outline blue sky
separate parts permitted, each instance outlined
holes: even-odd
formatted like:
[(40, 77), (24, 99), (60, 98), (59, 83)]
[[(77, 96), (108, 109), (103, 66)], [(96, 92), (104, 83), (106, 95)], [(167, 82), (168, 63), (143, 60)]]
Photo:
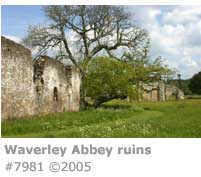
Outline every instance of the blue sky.
[(41, 23), (43, 22), (45, 18), (43, 13), (41, 9), (43, 7), (41, 6), (21, 6), (17, 5), (19, 6), (2, 6), (1, 12), (2, 14), (2, 22), (1, 20), (2, 34), (4, 35), (17, 36), (15, 37), (23, 38), (25, 35), (27, 31), (28, 26), (31, 25)]
[[(153, 59), (158, 56), (162, 56), (167, 64), (173, 68), (176, 68), (181, 74), (183, 78), (190, 78), (194, 74), (201, 71), (201, 6), (129, 6), (128, 9), (132, 12), (133, 16), (132, 17), (134, 22), (139, 26), (146, 29), (149, 33), (151, 40), (151, 45), (152, 43), (150, 54)], [(42, 11), (42, 6), (1, 6), (2, 20), (1, 19), (2, 35), (3, 35), (19, 43), (26, 34), (29, 25), (40, 24), (46, 24), (47, 20), (44, 15)]]

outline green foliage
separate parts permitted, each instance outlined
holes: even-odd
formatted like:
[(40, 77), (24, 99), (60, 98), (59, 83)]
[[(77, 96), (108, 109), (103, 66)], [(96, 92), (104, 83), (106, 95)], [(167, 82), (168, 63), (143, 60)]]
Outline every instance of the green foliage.
[(130, 65), (124, 62), (115, 60), (115, 59), (104, 57), (97, 57), (99, 58), (94, 58), (90, 63), (88, 67), (88, 70), (87, 75), (85, 79), (85, 83), (87, 96), (88, 96), (95, 100), (98, 99), (105, 97), (106, 101), (116, 98), (123, 98), (127, 96), (129, 96), (133, 98), (138, 95), (137, 94), (137, 88), (133, 85), (132, 81), (134, 76), (133, 69)]
[(125, 56), (125, 61), (130, 64), (133, 68), (134, 72), (134, 81), (136, 84), (140, 82), (148, 82), (159, 81), (164, 79), (168, 79), (172, 77), (175, 72), (172, 68), (171, 70), (168, 65), (165, 65), (161, 57), (159, 57), (154, 60), (150, 60), (150, 58), (146, 57), (136, 58), (135, 53), (127, 53)]
[(160, 57), (153, 61), (151, 61), (147, 58), (135, 58), (134, 54), (127, 53), (124, 60), (117, 60), (112, 58), (104, 57), (98, 57), (93, 59), (89, 64), (86, 77), (84, 81), (87, 96), (88, 96), (95, 100), (94, 102), (94, 106), (97, 107), (101, 105), (104, 102), (111, 100), (115, 98), (124, 98), (128, 97), (131, 99), (137, 99), (140, 97), (139, 92), (139, 88), (140, 82), (150, 82), (162, 80), (163, 76), (168, 76), (173, 73), (167, 66), (163, 64), (162, 60)]
[(181, 89), (184, 93), (184, 95), (191, 95), (192, 93), (192, 92), (189, 87), (190, 80), (181, 80)]
[(175, 137), (179, 138), (186, 137), (201, 137), (201, 99), (196, 99), (192, 100), (175, 101), (161, 102), (131, 102), (116, 100), (114, 100), (104, 104), (104, 106), (98, 109), (90, 109), (85, 111), (77, 112), (60, 113), (53, 115), (40, 116), (32, 119), (31, 118), (14, 120), (7, 120), (2, 122), (2, 137), (44, 137), (48, 138), (71, 137), (134, 137)]
[(200, 72), (196, 74), (191, 78), (189, 86), (193, 94), (201, 94), (201, 72)]

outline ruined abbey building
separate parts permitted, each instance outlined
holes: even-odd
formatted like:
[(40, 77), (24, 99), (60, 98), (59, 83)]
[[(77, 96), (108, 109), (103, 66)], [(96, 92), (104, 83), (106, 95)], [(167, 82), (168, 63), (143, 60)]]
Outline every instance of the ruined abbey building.
[(149, 101), (163, 101), (170, 100), (172, 96), (176, 100), (184, 99), (184, 94), (182, 90), (177, 87), (173, 85), (168, 85), (161, 81), (161, 82), (142, 83), (141, 84), (140, 91), (142, 96), (142, 100)]
[[(21, 118), (22, 117), (46, 114), (69, 111), (79, 111), (80, 93), (80, 76), (77, 68), (70, 66), (64, 66), (62, 63), (47, 56), (41, 56), (36, 60), (32, 60), (31, 51), (23, 46), (12, 41), (4, 37), (1, 37), (1, 75), (2, 79), (1, 88), (1, 114), (3, 119)], [(164, 101), (169, 99), (173, 94), (177, 100), (183, 98), (184, 96), (183, 92), (175, 86), (167, 85), (162, 82), (156, 82), (154, 83), (141, 83), (140, 91), (142, 96), (142, 100), (151, 101)]]
[(51, 58), (46, 56), (41, 56), (38, 60), (33, 60), (31, 55), (31, 51), (23, 46), (12, 41), (4, 37), (1, 37), (1, 75), (2, 79), (1, 90), (2, 91), (1, 96), (1, 114), (3, 119), (7, 119), (24, 117), (29, 116), (46, 114), (59, 112), (70, 111), (79, 111), (80, 87), (80, 78), (78, 70), (74, 67), (66, 67), (61, 63)]

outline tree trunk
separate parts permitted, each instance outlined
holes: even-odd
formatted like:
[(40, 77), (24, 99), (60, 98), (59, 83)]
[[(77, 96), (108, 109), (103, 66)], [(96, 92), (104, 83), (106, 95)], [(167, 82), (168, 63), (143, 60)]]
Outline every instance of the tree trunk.
[(85, 77), (84, 74), (81, 74), (81, 78), (80, 91), (80, 110), (86, 110), (88, 104), (85, 99), (86, 95), (85, 86), (84, 81)]

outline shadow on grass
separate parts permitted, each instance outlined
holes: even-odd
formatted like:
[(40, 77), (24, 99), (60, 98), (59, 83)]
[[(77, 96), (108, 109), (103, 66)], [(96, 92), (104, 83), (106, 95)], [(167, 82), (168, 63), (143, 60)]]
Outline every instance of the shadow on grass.
[(131, 105), (119, 105), (121, 104), (117, 105), (110, 105), (106, 104), (108, 105), (104, 104), (103, 105), (102, 104), (100, 108), (109, 109), (115, 109), (113, 110), (122, 109), (128, 109), (132, 107)]
[(146, 111), (153, 110), (151, 108), (147, 107), (143, 107), (145, 111), (146, 109)]

